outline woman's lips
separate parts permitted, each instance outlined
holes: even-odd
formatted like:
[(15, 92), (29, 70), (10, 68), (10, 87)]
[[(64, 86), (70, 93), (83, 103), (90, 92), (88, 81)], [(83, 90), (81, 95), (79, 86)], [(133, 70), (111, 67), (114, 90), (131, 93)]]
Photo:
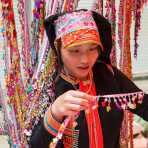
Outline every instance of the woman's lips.
[(84, 70), (88, 70), (89, 68), (89, 66), (84, 66), (86, 67), (78, 67), (78, 69)]

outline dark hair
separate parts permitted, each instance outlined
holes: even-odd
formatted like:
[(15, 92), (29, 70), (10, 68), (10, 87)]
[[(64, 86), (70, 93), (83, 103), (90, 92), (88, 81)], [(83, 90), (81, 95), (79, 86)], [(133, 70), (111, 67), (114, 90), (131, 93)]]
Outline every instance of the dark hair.
[(57, 47), (54, 48), (56, 48), (57, 58), (57, 63), (58, 61), (57, 65), (58, 64), (57, 74), (56, 81), (58, 79), (60, 74), (63, 67), (63, 61), (62, 63), (61, 53), (62, 43), (61, 39), (59, 39), (55, 42), (57, 42)]

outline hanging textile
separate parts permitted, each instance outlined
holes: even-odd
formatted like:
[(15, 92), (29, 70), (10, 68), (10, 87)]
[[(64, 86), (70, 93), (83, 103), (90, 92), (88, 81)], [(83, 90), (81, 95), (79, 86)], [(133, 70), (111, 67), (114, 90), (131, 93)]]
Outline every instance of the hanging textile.
[[(4, 113), (5, 123), (7, 123), (5, 127), (1, 126), (0, 132), (4, 133), (9, 135), (11, 143), (13, 147), (26, 146), (26, 139), (22, 135), (26, 127), (28, 127), (28, 123), (32, 120), (34, 116), (40, 116), (37, 113), (37, 109), (41, 102), (38, 102), (38, 97), (41, 89), (43, 85), (43, 79), (46, 79), (49, 74), (51, 75), (55, 73), (54, 69), (56, 65), (56, 58), (54, 53), (49, 51), (50, 46), (45, 32), (44, 31), (43, 20), (50, 15), (54, 14), (58, 12), (66, 12), (70, 11), (75, 10), (78, 4), (79, 0), (48, 0), (50, 1), (40, 0), (29, 1), (23, 0), (14, 0), (8, 1), (4, 0), (0, 0), (0, 66), (2, 69), (2, 76), (0, 80), (0, 104)], [(135, 57), (137, 56), (138, 40), (138, 33), (140, 29), (140, 20), (143, 6), (148, 0), (140, 0), (142, 1), (134, 0), (120, 0), (119, 21), (119, 30), (118, 32), (119, 36), (119, 44), (121, 51), (120, 67), (123, 72), (130, 78), (132, 77), (131, 68), (130, 38), (130, 28), (133, 14), (135, 23), (135, 49), (134, 53)], [(116, 15), (116, 11), (115, 0), (106, 0), (106, 4), (103, 4), (104, 0), (97, 0), (94, 4), (92, 9), (103, 15), (109, 19), (112, 25), (113, 41), (113, 47), (111, 56), (112, 64), (117, 66), (116, 51)], [(130, 129), (123, 129), (122, 137), (123, 143), (126, 141), (125, 131), (131, 130), (130, 133), (132, 133), (132, 122), (133, 118), (131, 114), (125, 113), (125, 118), (124, 122), (126, 126), (130, 124)], [(48, 57), (53, 57), (52, 61), (48, 60), (47, 61)], [(107, 100), (105, 104), (109, 104), (109, 100)], [(132, 135), (131, 137), (131, 148), (132, 146)], [(109, 110), (108, 105), (105, 109)], [(25, 132), (29, 134), (30, 130)], [(50, 69), (47, 67), (53, 67)]]
[(133, 14), (135, 23), (134, 38), (135, 43), (134, 44), (134, 57), (137, 58), (137, 55), (138, 45), (139, 47), (138, 42), (138, 38), (139, 32), (141, 28), (141, 14), (145, 3), (146, 4), (148, 1), (148, 0), (133, 0), (133, 8), (134, 6), (133, 11), (134, 9)]
[(113, 46), (112, 44), (112, 49), (110, 57), (111, 59), (111, 63), (115, 66), (117, 66), (117, 61), (116, 56), (117, 58), (116, 51), (116, 9), (115, 0), (106, 0), (106, 6), (105, 4), (106, 12), (105, 16), (109, 21), (110, 19), (110, 21), (112, 28), (112, 40)]
[(6, 47), (8, 48), (7, 53), (9, 56), (8, 66), (7, 72), (8, 72), (6, 79), (7, 93), (7, 94), (9, 97), (10, 108), (11, 110), (10, 114), (11, 120), (12, 122), (10, 123), (11, 129), (11, 140), (14, 145), (21, 145), (20, 142), (20, 136), (19, 131), (22, 131), (23, 123), (23, 117), (21, 105), (22, 101), (24, 98), (24, 89), (23, 85), (22, 80), (20, 69), (20, 54), (18, 48), (15, 25), (14, 17), (13, 4), (12, 2), (8, 1), (9, 2), (3, 1), (1, 1), (2, 7), (2, 17), (4, 24), (5, 29), (4, 38), (6, 42)]
[(93, 4), (91, 9), (94, 11), (98, 12), (98, 13), (103, 15), (103, 0), (95, 0)]
[[(120, 58), (120, 68), (123, 73), (128, 76), (129, 80), (130, 79), (132, 78), (131, 59), (130, 39), (130, 31), (132, 19), (132, 12), (131, 14), (132, 8), (132, 4), (131, 6), (132, 1), (130, 0), (124, 0), (126, 1), (121, 0), (120, 2), (119, 13), (118, 29), (119, 37), (119, 46), (121, 51)], [(133, 136), (132, 138), (133, 133), (133, 129), (132, 125), (133, 121), (133, 116), (132, 114), (125, 111), (124, 114), (124, 118), (122, 123), (122, 127), (120, 135), (120, 143), (121, 147), (128, 147), (128, 139), (129, 135), (126, 133), (130, 133), (130, 147), (132, 148), (133, 146)]]

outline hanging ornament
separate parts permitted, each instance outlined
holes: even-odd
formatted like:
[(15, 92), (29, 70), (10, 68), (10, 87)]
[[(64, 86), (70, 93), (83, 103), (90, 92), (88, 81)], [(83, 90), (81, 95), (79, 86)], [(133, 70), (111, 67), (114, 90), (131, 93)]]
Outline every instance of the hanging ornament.
[[(112, 111), (111, 110), (111, 102), (116, 105), (117, 108), (120, 109), (125, 110), (130, 109), (134, 109), (129, 105), (129, 101), (130, 103), (135, 105), (135, 106), (134, 110), (136, 108), (136, 104), (137, 106), (138, 104), (143, 102), (142, 101), (144, 94), (143, 92), (134, 92), (132, 93), (119, 94), (107, 95), (100, 95), (95, 97), (96, 99), (97, 100), (93, 102), (96, 102), (97, 101), (99, 105), (98, 104), (99, 108), (101, 106), (107, 109), (105, 110), (108, 112)], [(58, 133), (55, 138), (54, 137), (52, 141), (49, 145), (50, 148), (55, 148), (59, 140), (63, 138), (62, 137), (67, 126), (71, 119), (71, 117), (67, 117), (61, 125), (59, 129)], [(93, 110), (93, 105), (92, 108)], [(131, 117), (130, 120), (132, 119)], [(103, 102), (102, 100), (103, 98)]]
[(147, 0), (133, 0), (133, 14), (135, 23), (134, 38), (135, 43), (134, 44), (134, 57), (137, 58), (137, 50), (139, 46), (138, 44), (138, 40), (139, 32), (141, 28), (141, 14), (144, 6), (147, 2)]

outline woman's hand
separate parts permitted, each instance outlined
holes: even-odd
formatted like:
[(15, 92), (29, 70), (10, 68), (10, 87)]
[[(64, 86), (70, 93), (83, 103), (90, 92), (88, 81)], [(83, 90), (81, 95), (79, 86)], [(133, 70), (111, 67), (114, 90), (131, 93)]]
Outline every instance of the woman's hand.
[(90, 101), (94, 101), (94, 97), (91, 96), (83, 92), (73, 90), (69, 90), (71, 91), (68, 91), (63, 94), (56, 99), (52, 105), (52, 112), (56, 117), (57, 119), (62, 121), (63, 117), (66, 116), (73, 116), (75, 115), (82, 110), (84, 110), (88, 108), (89, 107), (89, 103)]

